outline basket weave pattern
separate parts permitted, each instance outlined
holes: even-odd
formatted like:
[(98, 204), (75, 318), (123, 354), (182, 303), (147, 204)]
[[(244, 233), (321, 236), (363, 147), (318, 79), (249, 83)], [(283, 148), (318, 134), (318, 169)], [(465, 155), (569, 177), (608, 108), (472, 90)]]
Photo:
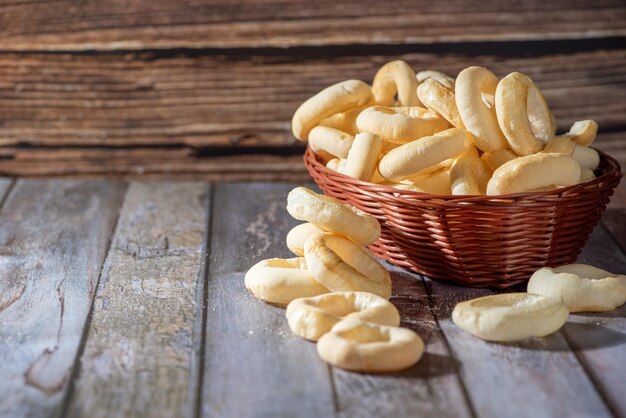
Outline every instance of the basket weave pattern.
[(401, 190), (357, 180), (326, 168), (311, 149), (307, 148), (304, 158), (306, 169), (326, 195), (335, 197), (376, 217), (381, 224), (382, 235), (368, 247), (376, 256), (397, 265), (434, 279), (452, 281), (466, 286), (506, 288), (523, 282), (538, 268), (572, 263), (577, 257), (609, 201), (622, 175), (619, 163), (611, 157), (599, 151), (601, 160), (596, 179), (589, 182), (548, 192), (538, 192), (508, 195), (504, 197), (434, 195)]

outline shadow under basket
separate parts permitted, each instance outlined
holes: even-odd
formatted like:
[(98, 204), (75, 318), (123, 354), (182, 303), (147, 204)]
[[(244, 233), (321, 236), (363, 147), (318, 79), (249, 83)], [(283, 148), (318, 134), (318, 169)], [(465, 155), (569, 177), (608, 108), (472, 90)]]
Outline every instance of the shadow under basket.
[(381, 224), (382, 236), (368, 247), (375, 255), (396, 265), (437, 280), (452, 281), (466, 286), (506, 288), (524, 282), (540, 267), (557, 266), (574, 262), (595, 226), (598, 222), (622, 176), (620, 165), (615, 159), (600, 151), (601, 162), (596, 172), (597, 178), (589, 182), (552, 191), (515, 194), (500, 196), (467, 196), (435, 195), (402, 190), (357, 180), (326, 168), (314, 152), (308, 146), (304, 156), (304, 163), (310, 175), (324, 193), (356, 207), (377, 218)]

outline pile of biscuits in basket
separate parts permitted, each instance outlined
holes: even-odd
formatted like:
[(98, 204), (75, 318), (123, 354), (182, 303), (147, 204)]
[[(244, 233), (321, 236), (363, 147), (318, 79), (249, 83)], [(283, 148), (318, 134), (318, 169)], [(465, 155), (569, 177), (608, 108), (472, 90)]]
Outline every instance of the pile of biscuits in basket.
[[(500, 79), (483, 67), (469, 67), (460, 72), (456, 79), (437, 71), (414, 72), (406, 62), (394, 61), (385, 64), (375, 75), (372, 86), (358, 80), (348, 80), (330, 86), (304, 102), (293, 115), (292, 128), (296, 138), (306, 141), (328, 168), (361, 180), (423, 193), (454, 195), (494, 195), (550, 190), (591, 180), (599, 163), (599, 154), (587, 146), (596, 138), (597, 124), (590, 120), (576, 122), (567, 134), (557, 135), (555, 121), (539, 89), (528, 76), (515, 72)], [(293, 333), (316, 343), (320, 359), (344, 369), (366, 372), (388, 372), (404, 369), (420, 361), (425, 345), (416, 333), (400, 326), (400, 314), (391, 302), (392, 284), (388, 270), (364, 248), (380, 236), (380, 226), (374, 217), (337, 200), (298, 186), (288, 194), (287, 211), (296, 219), (306, 222), (293, 228), (287, 235), (287, 246), (298, 258), (261, 260), (245, 276), (246, 287), (259, 299), (286, 308), (286, 317)], [(503, 342), (545, 336), (561, 328), (571, 312), (612, 310), (626, 302), (626, 277), (579, 263), (555, 268), (541, 268), (532, 275), (526, 293), (503, 293), (459, 303), (451, 314), (455, 325), (484, 340)]]

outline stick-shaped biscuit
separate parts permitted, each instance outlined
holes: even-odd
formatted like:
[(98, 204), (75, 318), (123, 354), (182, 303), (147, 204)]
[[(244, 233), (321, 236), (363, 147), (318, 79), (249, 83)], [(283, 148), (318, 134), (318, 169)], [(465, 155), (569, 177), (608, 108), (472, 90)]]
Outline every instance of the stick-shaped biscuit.
[(442, 132), (410, 142), (392, 150), (382, 158), (379, 164), (379, 171), (381, 175), (389, 180), (396, 181), (404, 179), (411, 176), (417, 175), (423, 170), (436, 165), (446, 160), (456, 157), (473, 145), (473, 137), (467, 131), (456, 128), (452, 128)]
[(487, 195), (496, 195), (521, 193), (546, 188), (552, 186), (571, 186), (579, 183), (581, 176), (581, 169), (578, 163), (570, 157), (561, 154), (551, 153), (538, 153), (514, 159), (500, 166), (493, 174), (487, 185)]
[(345, 166), (341, 173), (360, 180), (369, 181), (376, 169), (377, 164), (382, 145), (382, 140), (378, 136), (368, 132), (364, 132), (356, 135), (348, 154)]

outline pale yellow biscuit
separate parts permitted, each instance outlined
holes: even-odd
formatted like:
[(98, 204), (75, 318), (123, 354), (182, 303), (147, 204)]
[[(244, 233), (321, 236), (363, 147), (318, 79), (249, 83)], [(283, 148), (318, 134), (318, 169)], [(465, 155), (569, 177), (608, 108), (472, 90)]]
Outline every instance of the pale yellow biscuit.
[(583, 264), (571, 264), (553, 268), (544, 267), (538, 270), (532, 275), (528, 283), (528, 292), (554, 298), (563, 302), (571, 312), (602, 312), (612, 310), (626, 303), (626, 275), (617, 275), (595, 267)]
[(366, 245), (376, 240), (380, 235), (381, 230), (380, 225), (374, 217), (352, 206), (344, 204), (335, 198), (318, 194), (304, 187), (298, 187), (289, 192), (287, 210), (292, 217), (299, 220), (309, 222), (326, 231), (337, 233), (348, 237), (356, 243), (362, 245)]
[(497, 77), (485, 68), (479, 67), (468, 67), (460, 72), (456, 79), (455, 90), (455, 97), (457, 108), (466, 129), (476, 137), (476, 146), (484, 152), (493, 152), (502, 148), (508, 148), (508, 144), (500, 128), (493, 105), (493, 100), (498, 82)]
[(436, 112), (445, 118), (449, 123), (458, 128), (465, 128), (457, 108), (454, 91), (446, 87), (434, 79), (427, 79), (418, 86), (417, 93), (420, 100), (428, 109)]
[(515, 341), (533, 337), (543, 337), (556, 331), (564, 325), (569, 314), (567, 307), (558, 300), (544, 296), (526, 293), (506, 293), (483, 297), (459, 303), (455, 307), (452, 313), (452, 321), (462, 329), (480, 338), (488, 341), (503, 342)]
[(275, 258), (261, 261), (248, 270), (245, 276), (244, 280), (246, 288), (256, 297), (267, 302), (283, 306), (297, 298), (320, 295), (329, 292), (326, 288), (317, 281), (316, 281), (308, 270), (304, 258), (283, 259)]
[(316, 234), (305, 241), (305, 258), (309, 269), (314, 278), (324, 286), (332, 291), (362, 291), (374, 293), (388, 300), (391, 295), (391, 281), (389, 273), (382, 264), (375, 259), (364, 249), (346, 238), (337, 235), (321, 234)]
[(473, 145), (473, 137), (467, 131), (456, 128), (452, 128), (433, 135), (410, 142), (392, 150), (382, 158), (379, 164), (379, 171), (382, 176), (389, 180), (396, 181), (419, 174), (423, 170), (435, 166), (449, 159), (457, 157)]
[(309, 132), (324, 119), (335, 114), (347, 111), (356, 107), (364, 107), (372, 103), (374, 99), (370, 87), (364, 82), (357, 80), (346, 80), (333, 85), (326, 88), (300, 105), (292, 117), (292, 131), (294, 136), (298, 139), (304, 141), (308, 139)]
[(318, 227), (311, 223), (304, 223), (296, 226), (289, 231), (286, 237), (286, 242), (288, 249), (298, 256), (304, 257), (304, 244), (309, 237), (316, 234), (325, 232), (324, 230)]
[(345, 166), (342, 171), (342, 173), (357, 179), (368, 181), (372, 178), (373, 173), (375, 172), (382, 146), (382, 140), (378, 136), (367, 132), (357, 134), (347, 157)]
[(551, 186), (569, 186), (578, 184), (581, 177), (581, 169), (578, 163), (570, 157), (561, 154), (551, 153), (538, 153), (514, 159), (504, 164), (495, 170), (487, 186), (487, 195), (496, 195), (520, 193), (539, 190)]
[[(385, 106), (392, 106), (397, 104), (399, 106), (416, 106), (420, 104), (416, 94), (416, 90), (418, 83), (415, 73), (407, 63), (401, 60), (397, 60), (386, 63), (379, 69), (374, 78), (372, 86), (372, 90), (377, 104)], [(397, 96), (397, 103), (394, 103), (394, 96)]]
[(533, 154), (542, 150), (547, 142), (553, 137), (554, 128), (552, 124), (552, 118), (543, 94), (528, 76), (518, 72), (513, 72), (505, 77), (498, 83), (495, 95), (496, 112), (499, 125), (506, 138), (511, 149), (518, 155), (523, 156)]
[(357, 119), (357, 125), (359, 130), (377, 135), (386, 141), (401, 144), (435, 133), (447, 128), (448, 124), (441, 116), (427, 109), (419, 107), (406, 108), (400, 107), (390, 108), (392, 107), (374, 106), (366, 109), (360, 113)]
[(310, 148), (323, 159), (327, 161), (334, 158), (339, 158), (343, 159), (347, 158), (350, 149), (354, 140), (354, 136), (340, 130), (323, 126), (317, 126), (310, 131), (308, 141)]
[(399, 371), (411, 367), (420, 360), (424, 352), (424, 344), (421, 338), (414, 332), (406, 328), (379, 325), (352, 318), (338, 322), (331, 330), (320, 338), (317, 345), (318, 354), (322, 360), (334, 366), (353, 371), (378, 373)]
[(356, 318), (366, 321), (383, 325), (396, 326), (400, 324), (400, 315), (395, 306), (386, 299), (372, 293), (364, 292), (337, 292), (326, 294), (322, 297), (300, 298), (292, 301), (287, 307), (286, 315), (290, 328), (296, 335), (315, 342), (338, 322), (347, 318)]

